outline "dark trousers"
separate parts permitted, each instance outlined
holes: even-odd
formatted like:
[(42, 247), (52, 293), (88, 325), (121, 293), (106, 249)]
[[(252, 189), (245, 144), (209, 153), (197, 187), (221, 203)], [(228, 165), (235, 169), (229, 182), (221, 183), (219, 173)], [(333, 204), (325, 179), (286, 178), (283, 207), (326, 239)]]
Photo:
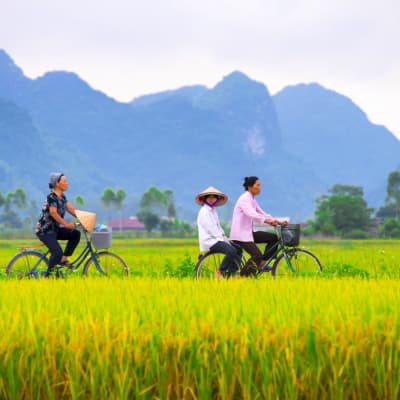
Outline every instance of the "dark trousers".
[[(267, 260), (276, 256), (278, 246), (274, 246), (278, 241), (278, 236), (274, 233), (262, 231), (253, 232), (254, 242), (248, 242), (234, 241), (239, 245), (248, 253), (251, 257), (245, 265), (244, 270), (251, 269), (257, 269), (262, 266), (265, 260)], [(255, 243), (267, 243), (263, 254)]]
[[(58, 232), (49, 232), (45, 234), (37, 234), (38, 238), (47, 246), (50, 251), (51, 255), (49, 261), (48, 271), (51, 271), (55, 265), (59, 264), (61, 260), (63, 255), (68, 256), (72, 255), (80, 240), (80, 231), (76, 229), (72, 230), (65, 228), (59, 228)], [(68, 241), (64, 251), (62, 249), (57, 240), (66, 240)]]
[(239, 267), (240, 258), (242, 253), (242, 249), (234, 243), (230, 243), (222, 241), (219, 241), (210, 248), (211, 252), (226, 254), (219, 268), (219, 271), (224, 274), (229, 273), (233, 273), (237, 271)]

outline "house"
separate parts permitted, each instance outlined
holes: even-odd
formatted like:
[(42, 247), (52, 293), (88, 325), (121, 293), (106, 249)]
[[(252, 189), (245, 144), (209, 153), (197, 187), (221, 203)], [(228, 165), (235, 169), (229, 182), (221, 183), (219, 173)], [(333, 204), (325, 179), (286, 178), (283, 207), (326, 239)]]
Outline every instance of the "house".
[(125, 231), (129, 230), (133, 230), (140, 231), (145, 230), (145, 228), (144, 224), (140, 222), (138, 218), (135, 216), (131, 216), (127, 218), (118, 218), (110, 220), (108, 224), (109, 227), (116, 231), (121, 230)]

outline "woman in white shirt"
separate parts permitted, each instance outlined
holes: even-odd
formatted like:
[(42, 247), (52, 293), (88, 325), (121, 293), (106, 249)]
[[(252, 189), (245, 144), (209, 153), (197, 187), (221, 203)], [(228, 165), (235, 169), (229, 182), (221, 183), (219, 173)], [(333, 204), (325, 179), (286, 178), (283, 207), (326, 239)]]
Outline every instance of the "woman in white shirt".
[(238, 269), (236, 259), (241, 255), (242, 249), (237, 245), (229, 241), (221, 227), (216, 209), (217, 206), (224, 205), (228, 199), (226, 195), (217, 189), (211, 186), (197, 195), (195, 199), (196, 203), (202, 206), (198, 214), (197, 222), (198, 228), (200, 251), (209, 251), (226, 254), (217, 272), (217, 277), (229, 276), (235, 273)]

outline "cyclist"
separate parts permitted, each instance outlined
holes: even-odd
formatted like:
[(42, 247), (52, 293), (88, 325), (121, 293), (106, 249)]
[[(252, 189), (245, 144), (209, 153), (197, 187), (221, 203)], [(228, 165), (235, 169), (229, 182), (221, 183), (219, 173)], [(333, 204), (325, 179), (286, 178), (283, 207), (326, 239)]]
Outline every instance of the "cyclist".
[[(75, 224), (67, 221), (63, 218), (66, 212), (76, 217), (75, 209), (67, 199), (64, 193), (68, 188), (68, 182), (66, 176), (62, 173), (54, 172), (50, 174), (49, 187), (51, 191), (48, 195), (46, 200), (43, 205), (41, 215), (36, 226), (36, 236), (49, 248), (51, 255), (49, 261), (48, 269), (44, 276), (49, 276), (56, 265), (69, 265), (68, 256), (72, 255), (80, 240), (80, 231), (75, 228)], [(64, 252), (57, 240), (68, 240)]]
[[(230, 239), (242, 247), (251, 257), (241, 271), (241, 275), (248, 276), (264, 266), (266, 260), (271, 261), (276, 255), (278, 236), (275, 233), (260, 231), (253, 232), (253, 222), (268, 224), (274, 226), (281, 225), (285, 225), (289, 222), (285, 220), (279, 220), (262, 210), (255, 198), (261, 191), (261, 184), (259, 178), (254, 175), (249, 177), (245, 177), (243, 185), (245, 193), (240, 196), (236, 203), (234, 208), (231, 226)], [(256, 243), (267, 243), (263, 254), (257, 246)], [(265, 270), (272, 270), (272, 267), (266, 267)]]
[(224, 205), (228, 199), (226, 195), (214, 187), (210, 186), (197, 195), (195, 199), (196, 203), (202, 206), (198, 214), (197, 222), (198, 228), (200, 251), (211, 251), (226, 254), (216, 274), (216, 278), (221, 278), (235, 273), (238, 268), (237, 263), (235, 263), (236, 258), (241, 255), (242, 249), (237, 245), (229, 241), (221, 227), (216, 209), (216, 207)]

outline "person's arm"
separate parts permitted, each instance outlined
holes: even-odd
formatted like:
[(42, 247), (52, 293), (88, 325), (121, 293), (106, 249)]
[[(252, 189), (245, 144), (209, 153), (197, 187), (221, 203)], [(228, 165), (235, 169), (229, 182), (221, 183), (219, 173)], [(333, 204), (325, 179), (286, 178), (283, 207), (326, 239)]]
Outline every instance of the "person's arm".
[(76, 217), (75, 209), (71, 203), (69, 202), (66, 203), (66, 208), (69, 213), (73, 216)]
[(279, 220), (274, 217), (263, 210), (261, 208), (256, 201), (256, 208), (257, 212), (262, 213), (265, 217), (266, 218), (265, 223), (267, 223), (273, 226), (283, 225), (287, 225), (288, 223), (288, 221), (284, 220)]
[(59, 215), (57, 211), (57, 207), (51, 206), (49, 206), (49, 211), (50, 215), (58, 224), (62, 225), (66, 228), (71, 229), (75, 229), (75, 225), (74, 223), (70, 223), (66, 221)]
[(264, 213), (257, 211), (257, 206), (255, 209), (254, 207), (251, 203), (250, 199), (246, 198), (242, 198), (240, 205), (240, 207), (243, 212), (246, 216), (259, 223), (270, 223), (274, 220), (273, 219), (272, 217), (264, 214)]

